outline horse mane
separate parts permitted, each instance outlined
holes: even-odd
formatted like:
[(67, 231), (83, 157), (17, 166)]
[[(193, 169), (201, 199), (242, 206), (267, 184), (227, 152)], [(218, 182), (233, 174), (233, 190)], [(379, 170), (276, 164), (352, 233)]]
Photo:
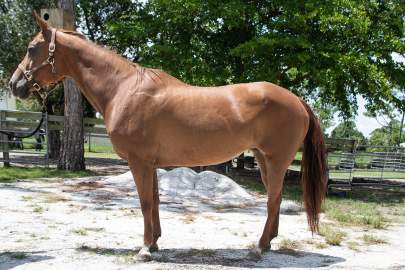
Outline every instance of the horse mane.
[(109, 59), (106, 59), (106, 61), (115, 61), (118, 65), (122, 67), (125, 63), (126, 64), (132, 67), (136, 70), (137, 76), (141, 79), (142, 75), (144, 75), (146, 71), (150, 70), (142, 66), (137, 63), (133, 62), (127, 58), (117, 53), (113, 48), (107, 47), (105, 45), (99, 44), (88, 39), (84, 34), (74, 31), (62, 29), (58, 29), (58, 31), (77, 37), (85, 41), (106, 53), (106, 54)]
[(84, 40), (87, 40), (87, 38), (84, 34), (74, 31), (62, 29), (58, 29), (58, 31), (62, 32), (67, 34), (76, 36)]
[(143, 79), (146, 73), (150, 79), (157, 83), (163, 83), (163, 77), (168, 74), (163, 71), (159, 69), (146, 68), (137, 63), (132, 61), (116, 52), (114, 49), (101, 44), (98, 44), (88, 39), (84, 34), (74, 31), (62, 29), (58, 29), (58, 31), (77, 37), (85, 41), (106, 53), (107, 59), (104, 60), (111, 62), (115, 62), (118, 68), (127, 67), (123, 65), (128, 65), (133, 68), (134, 68), (137, 79), (140, 84)]

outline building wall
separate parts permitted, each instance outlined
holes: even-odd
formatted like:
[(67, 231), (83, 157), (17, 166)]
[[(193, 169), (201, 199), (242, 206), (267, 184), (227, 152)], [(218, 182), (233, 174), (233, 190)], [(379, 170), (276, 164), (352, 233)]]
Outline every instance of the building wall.
[(3, 92), (0, 91), (0, 110), (16, 110), (16, 100), (14, 96), (11, 93)]

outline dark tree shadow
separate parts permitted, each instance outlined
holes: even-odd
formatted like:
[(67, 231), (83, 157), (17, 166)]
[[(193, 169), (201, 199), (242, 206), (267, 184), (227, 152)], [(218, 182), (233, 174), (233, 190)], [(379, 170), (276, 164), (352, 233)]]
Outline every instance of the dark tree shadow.
[[(344, 258), (303, 251), (285, 250), (270, 251), (263, 254), (261, 259), (254, 259), (249, 255), (250, 249), (162, 249), (152, 254), (153, 261), (161, 263), (174, 264), (205, 265), (214, 265), (240, 268), (238, 267), (251, 268), (277, 268), (281, 267), (290, 268), (311, 268), (324, 267), (345, 261)], [(140, 248), (128, 249), (120, 249), (99, 247), (91, 247), (83, 246), (76, 251), (95, 253), (99, 255), (123, 257), (133, 257), (133, 263), (136, 263), (136, 255)]]
[(323, 267), (344, 261), (346, 260), (340, 257), (330, 256), (312, 252), (288, 250), (270, 251), (263, 254), (261, 259), (254, 259), (249, 255), (250, 249), (164, 249), (154, 253), (154, 259), (159, 262), (186, 264), (192, 264), (217, 265), (230, 267), (259, 268), (277, 268), (281, 267), (288, 268), (310, 268)]
[(43, 251), (39, 251), (35, 252), (0, 252), (0, 270), (5, 270), (12, 269), (18, 266), (34, 262), (42, 261), (52, 259), (54, 259), (54, 257), (45, 255), (40, 255), (45, 252)]

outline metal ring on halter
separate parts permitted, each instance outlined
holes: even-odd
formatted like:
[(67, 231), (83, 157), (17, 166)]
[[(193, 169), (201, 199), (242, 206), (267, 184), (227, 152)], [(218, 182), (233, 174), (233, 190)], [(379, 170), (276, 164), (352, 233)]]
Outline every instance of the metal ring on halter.
[(40, 91), (41, 90), (41, 86), (37, 83), (35, 83), (31, 86), (37, 91)]
[(27, 80), (27, 81), (31, 81), (33, 77), (32, 73), (29, 71), (25, 71), (24, 74)]
[(49, 50), (48, 48), (49, 52), (49, 53), (53, 53), (55, 50), (55, 43), (52, 43), (52, 41), (49, 45)]

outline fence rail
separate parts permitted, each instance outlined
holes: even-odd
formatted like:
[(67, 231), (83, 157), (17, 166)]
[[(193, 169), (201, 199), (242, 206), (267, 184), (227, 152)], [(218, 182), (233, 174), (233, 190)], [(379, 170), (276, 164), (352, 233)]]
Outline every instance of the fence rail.
[[(334, 139), (326, 138), (328, 153), (329, 185), (334, 186), (350, 186), (365, 183), (380, 185), (405, 185), (405, 148), (399, 147), (356, 145), (355, 140), (341, 139)], [(64, 117), (45, 114), (41, 132), (30, 138), (21, 140), (10, 138), (2, 133), (0, 137), (0, 150), (3, 154), (0, 161), (6, 164), (13, 163), (49, 165), (51, 161), (48, 159), (49, 147), (48, 136), (50, 131), (54, 130), (63, 131)], [(84, 118), (85, 144), (85, 160), (97, 164), (126, 164), (114, 152), (102, 119)], [(0, 129), (22, 134), (26, 134), (38, 126), (43, 113), (15, 111), (0, 111)], [(243, 155), (238, 158), (246, 161), (242, 167), (253, 168), (256, 163), (252, 155)], [(300, 158), (298, 158), (290, 169), (299, 169)]]
[(330, 186), (378, 185), (397, 186), (405, 186), (405, 147), (381, 146), (357, 145), (352, 152), (338, 151), (329, 153), (328, 159), (329, 177), (329, 182)]
[[(49, 152), (49, 132), (56, 130), (63, 133), (64, 121), (64, 116), (49, 115), (45, 113), (40, 132), (29, 138), (25, 139), (20, 139), (2, 134), (0, 136), (0, 150), (2, 154), (0, 161), (7, 166), (11, 163), (26, 164), (32, 164), (48, 166), (54, 161), (48, 160)], [(84, 118), (83, 121), (85, 137), (85, 155), (86, 163), (97, 164), (120, 163), (124, 165), (126, 162), (119, 159), (113, 150), (102, 119), (88, 118)], [(24, 135), (28, 134), (38, 126), (42, 117), (42, 113), (21, 111), (0, 110), (0, 129), (3, 131), (11, 132), (17, 135)]]

